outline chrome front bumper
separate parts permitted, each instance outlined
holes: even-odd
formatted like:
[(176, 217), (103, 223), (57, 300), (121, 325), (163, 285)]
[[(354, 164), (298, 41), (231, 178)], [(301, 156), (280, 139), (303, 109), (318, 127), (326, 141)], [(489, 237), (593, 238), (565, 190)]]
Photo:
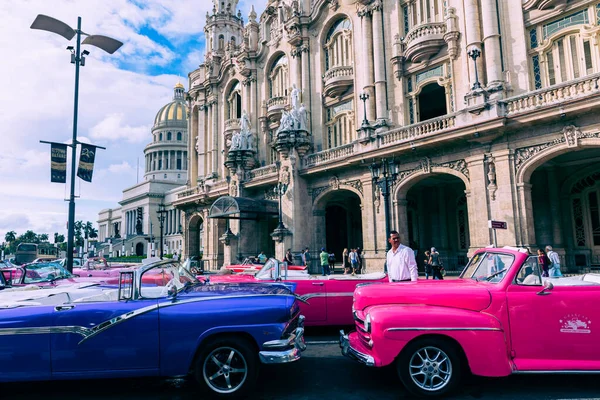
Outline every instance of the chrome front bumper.
[(275, 340), (266, 342), (262, 346), (265, 350), (259, 352), (260, 361), (265, 364), (277, 364), (293, 362), (301, 358), (301, 353), (307, 348), (304, 339), (304, 316), (299, 316), (298, 326), (292, 334), (286, 339)]
[(370, 367), (375, 366), (375, 361), (373, 357), (369, 355), (361, 353), (350, 345), (348, 335), (345, 334), (343, 330), (340, 330), (340, 337), (339, 342), (342, 353), (345, 356), (355, 360)]

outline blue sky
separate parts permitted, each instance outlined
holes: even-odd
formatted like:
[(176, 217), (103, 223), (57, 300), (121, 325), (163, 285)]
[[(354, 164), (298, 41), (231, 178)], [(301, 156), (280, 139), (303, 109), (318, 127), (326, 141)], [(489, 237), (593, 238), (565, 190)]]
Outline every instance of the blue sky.
[[(82, 17), (82, 31), (92, 34), (103, 34), (121, 40), (125, 45), (114, 54), (109, 55), (92, 46), (85, 67), (81, 68), (78, 139), (83, 142), (89, 142), (108, 148), (98, 153), (92, 183), (77, 181), (76, 218), (96, 222), (98, 210), (117, 206), (123, 189), (136, 183), (143, 175), (143, 170), (137, 171), (138, 158), (143, 167), (143, 149), (150, 141), (152, 124), (157, 111), (172, 99), (174, 86), (179, 80), (187, 87), (187, 75), (203, 61), (205, 14), (212, 9), (212, 1), (201, 0), (3, 0), (0, 5), (3, 22), (0, 26), (0, 46), (4, 59), (0, 66), (0, 134), (2, 138), (0, 156), (0, 241), (7, 231), (13, 230), (20, 234), (29, 229), (52, 236), (54, 232), (66, 233), (68, 185), (50, 183), (49, 147), (38, 142), (43, 140), (69, 143), (71, 137), (73, 113), (74, 70), (65, 47), (74, 44), (57, 35), (29, 28), (37, 14), (45, 14), (76, 27), (78, 15)], [(253, 3), (258, 14), (265, 8), (266, 0), (240, 1), (239, 7), (245, 20)]]

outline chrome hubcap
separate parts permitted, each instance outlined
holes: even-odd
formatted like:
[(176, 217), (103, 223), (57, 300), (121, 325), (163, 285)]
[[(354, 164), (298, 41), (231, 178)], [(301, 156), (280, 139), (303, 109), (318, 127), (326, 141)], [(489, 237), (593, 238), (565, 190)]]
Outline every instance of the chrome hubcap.
[(409, 371), (412, 381), (421, 389), (432, 392), (440, 390), (449, 383), (452, 375), (452, 364), (447, 354), (437, 347), (429, 346), (420, 349), (414, 353), (409, 362)]
[(232, 393), (239, 389), (244, 383), (247, 378), (248, 370), (246, 361), (242, 354), (236, 349), (229, 347), (219, 347), (211, 352), (204, 361), (203, 370), (203, 376), (205, 381), (211, 389), (218, 393)]

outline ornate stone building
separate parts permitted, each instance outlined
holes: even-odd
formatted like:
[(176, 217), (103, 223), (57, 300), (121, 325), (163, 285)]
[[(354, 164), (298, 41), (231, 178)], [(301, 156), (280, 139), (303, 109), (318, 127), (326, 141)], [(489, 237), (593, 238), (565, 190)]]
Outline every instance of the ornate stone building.
[[(105, 256), (138, 255), (159, 254), (160, 238), (160, 214), (163, 218), (163, 254), (181, 253), (183, 244), (181, 219), (181, 211), (174, 208), (173, 203), (178, 193), (186, 189), (188, 149), (187, 114), (184, 85), (177, 83), (174, 89), (173, 100), (161, 108), (156, 115), (151, 133), (152, 141), (144, 148), (144, 181), (123, 190), (123, 198), (119, 203), (120, 207), (100, 211), (98, 217), (100, 253)], [(165, 213), (157, 213), (160, 207)]]
[[(497, 230), (497, 244), (535, 248), (551, 244), (562, 255), (566, 267), (576, 269), (600, 263), (600, 94), (600, 0), (271, 0), (260, 17), (253, 10), (246, 22), (237, 10), (237, 0), (218, 0), (206, 18), (205, 33), (207, 44), (205, 62), (189, 74), (189, 177), (187, 190), (178, 194), (175, 206), (184, 211), (184, 248), (189, 256), (202, 250), (210, 269), (262, 250), (281, 258), (288, 247), (296, 254), (307, 245), (314, 251), (325, 246), (339, 256), (344, 247), (361, 247), (369, 270), (382, 269), (386, 246), (386, 223), (400, 231), (402, 241), (422, 250), (435, 245), (446, 258), (448, 268), (460, 268), (473, 250), (492, 244), (493, 236), (487, 220), (507, 221), (507, 230)], [(388, 186), (375, 184), (368, 166), (382, 160), (395, 162), (387, 175)], [(246, 129), (251, 133), (243, 150), (238, 146), (243, 112), (247, 113)], [(278, 229), (276, 208), (281, 200), (283, 229)]]

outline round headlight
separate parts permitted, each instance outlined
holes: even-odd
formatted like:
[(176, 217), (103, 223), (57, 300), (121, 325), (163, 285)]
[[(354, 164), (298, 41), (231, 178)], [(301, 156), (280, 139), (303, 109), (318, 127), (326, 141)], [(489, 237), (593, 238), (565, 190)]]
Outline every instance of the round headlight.
[(371, 319), (370, 314), (367, 313), (365, 319), (364, 324), (365, 330), (369, 333), (370, 333), (371, 325)]

